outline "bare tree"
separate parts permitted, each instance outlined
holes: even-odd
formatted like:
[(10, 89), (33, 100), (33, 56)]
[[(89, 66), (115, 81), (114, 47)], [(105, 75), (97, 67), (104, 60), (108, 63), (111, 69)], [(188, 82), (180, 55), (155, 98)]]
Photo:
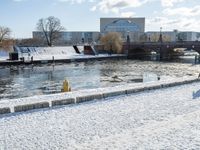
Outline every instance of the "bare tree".
[(54, 42), (59, 39), (61, 35), (60, 34), (61, 31), (65, 29), (64, 28), (61, 24), (59, 19), (52, 16), (51, 16), (47, 18), (43, 18), (39, 19), (38, 23), (37, 24), (37, 30), (41, 31), (43, 34), (43, 36), (41, 37), (45, 38), (46, 42), (47, 42), (48, 46), (52, 46), (53, 42)]
[(11, 30), (7, 27), (0, 26), (0, 43), (2, 43), (2, 41), (9, 38), (10, 36)]
[[(155, 33), (150, 36), (150, 40), (153, 42), (158, 42), (160, 37), (160, 33)], [(165, 42), (170, 42), (171, 41), (171, 37), (168, 35), (162, 34), (162, 41)]]
[(109, 33), (104, 36), (102, 36), (100, 40), (103, 45), (104, 45), (104, 49), (110, 52), (113, 51), (111, 52), (120, 53), (122, 52), (122, 47), (123, 41), (122, 43), (121, 35), (119, 33), (115, 32), (111, 32)]
[(31, 46), (29, 47), (34, 46), (32, 47), (37, 46), (44, 46), (43, 43), (42, 41), (41, 43), (41, 39), (37, 38), (28, 38), (24, 39), (18, 39), (16, 40), (16, 44), (20, 46)]

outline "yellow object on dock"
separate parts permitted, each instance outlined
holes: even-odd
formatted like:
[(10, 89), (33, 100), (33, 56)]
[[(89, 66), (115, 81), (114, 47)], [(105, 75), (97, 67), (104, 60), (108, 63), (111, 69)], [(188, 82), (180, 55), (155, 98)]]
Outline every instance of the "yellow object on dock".
[(63, 85), (63, 87), (61, 91), (64, 92), (70, 92), (71, 91), (71, 87), (69, 86), (69, 82), (66, 80), (64, 80)]

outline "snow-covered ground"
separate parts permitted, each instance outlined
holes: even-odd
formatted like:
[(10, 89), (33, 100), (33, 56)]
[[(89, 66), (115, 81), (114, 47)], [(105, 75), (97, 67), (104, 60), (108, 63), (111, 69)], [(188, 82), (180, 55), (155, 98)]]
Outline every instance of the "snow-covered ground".
[(52, 109), (45, 109), (38, 111), (28, 112), (0, 118), (0, 148), (5, 149), (60, 149), (133, 149), (200, 149), (200, 98), (192, 99), (192, 92), (200, 90), (200, 82), (196, 83), (190, 84), (175, 87), (146, 92), (137, 93), (132, 95), (117, 97), (110, 99), (100, 101), (96, 101)]
[[(34, 60), (52, 60), (53, 58), (53, 56), (55, 60), (60, 59), (68, 59), (72, 57), (82, 56), (83, 54), (83, 50), (82, 52), (81, 50), (82, 54), (77, 54), (73, 47), (74, 46), (66, 46), (64, 47), (16, 47), (17, 52), (18, 50), (19, 56), (20, 57), (24, 57), (26, 61), (27, 60), (31, 60), (30, 59), (32, 56)], [(78, 48), (82, 49), (81, 47)]]
[[(32, 56), (33, 58), (33, 60), (50, 60), (55, 59), (53, 60), (70, 59), (83, 58), (106, 57), (111, 56), (107, 54), (93, 55), (84, 55), (83, 49), (84, 50), (83, 46), (77, 46), (80, 52), (80, 54), (76, 53), (75, 48), (74, 50), (73, 46), (66, 46), (60, 47), (62, 46), (58, 46), (56, 47), (16, 47), (16, 51), (18, 52), (20, 58), (24, 57), (25, 61), (30, 61)], [(9, 59), (8, 53), (7, 55), (3, 55), (3, 51), (0, 51), (0, 61), (4, 61), (8, 59)], [(110, 55), (112, 56), (123, 56), (125, 55), (116, 54)], [(1, 54), (2, 52), (2, 56)]]

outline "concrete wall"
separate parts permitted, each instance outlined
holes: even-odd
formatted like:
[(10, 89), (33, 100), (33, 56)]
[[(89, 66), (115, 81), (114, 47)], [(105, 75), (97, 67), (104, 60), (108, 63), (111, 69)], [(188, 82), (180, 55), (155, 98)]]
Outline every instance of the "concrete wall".
[(73, 98), (68, 98), (68, 99), (54, 100), (52, 102), (52, 107), (57, 106), (59, 106), (71, 104), (75, 103), (75, 99)]
[(6, 108), (0, 108), (0, 114), (4, 114), (11, 113), (11, 111), (9, 107), (4, 107)]
[(19, 112), (32, 110), (35, 109), (48, 108), (49, 107), (49, 103), (47, 102), (40, 102), (38, 103), (28, 104), (15, 106), (14, 109), (15, 112)]

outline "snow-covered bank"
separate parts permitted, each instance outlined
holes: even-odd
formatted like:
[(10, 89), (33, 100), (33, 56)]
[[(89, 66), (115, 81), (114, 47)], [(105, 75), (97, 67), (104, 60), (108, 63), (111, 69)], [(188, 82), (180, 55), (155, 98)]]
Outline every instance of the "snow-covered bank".
[(161, 88), (170, 87), (183, 84), (195, 82), (200, 81), (199, 78), (195, 77), (181, 77), (183, 78), (172, 79), (156, 82), (143, 83), (133, 84), (129, 84), (118, 86), (106, 88), (101, 88), (85, 90), (76, 91), (72, 92), (57, 94), (46, 95), (29, 97), (25, 98), (16, 99), (8, 100), (4, 100), (0, 101), (0, 114), (3, 114), (13, 112), (18, 112), (31, 110), (51, 107), (59, 105), (63, 105), (79, 103), (94, 100), (108, 98), (116, 96), (135, 93), (147, 90), (159, 89)]
[[(23, 57), (25, 62), (30, 62), (32, 58), (34, 64), (34, 62), (42, 61), (40, 62), (42, 63), (46, 63), (58, 60), (67, 60), (70, 62), (72, 62), (78, 60), (90, 59), (99, 58), (107, 58), (107, 57), (111, 58), (123, 56), (125, 57), (127, 55), (123, 54), (113, 54), (111, 55), (107, 54), (89, 55), (85, 55), (83, 46), (77, 46), (78, 49), (80, 53), (77, 53), (73, 46), (68, 46), (60, 47), (62, 46), (59, 46), (55, 47), (15, 47), (15, 52), (19, 53), (18, 54), (19, 60), (20, 58), (22, 59)], [(0, 62), (5, 62), (9, 59), (9, 55), (7, 53), (6, 57), (2, 51), (2, 56), (0, 50)]]
[(54, 56), (55, 61), (56, 60), (61, 59), (65, 59), (78, 56), (82, 56), (83, 54), (84, 53), (80, 54), (76, 53), (75, 48), (74, 50), (73, 46), (66, 46), (64, 47), (17, 47), (14, 49), (18, 52), (19, 56), (20, 57), (24, 57), (26, 61), (27, 60), (30, 60), (32, 56), (34, 60), (52, 60)]
[[(106, 57), (111, 55), (106, 54), (94, 55), (84, 55), (84, 47), (82, 46), (77, 46), (78, 49), (80, 53), (77, 53), (73, 46), (68, 46), (60, 47), (62, 46), (58, 46), (56, 47), (17, 47), (15, 48), (18, 53), (20, 58), (24, 57), (25, 61), (31, 60), (31, 57), (33, 57), (33, 60), (53, 60), (51, 59), (58, 60), (70, 59), (85, 58), (91, 58)], [(124, 56), (122, 55), (114, 54), (112, 56)]]
[(100, 149), (184, 149), (200, 149), (200, 130), (199, 126), (200, 122), (200, 98), (192, 99), (192, 92), (200, 89), (200, 84), (199, 83), (188, 84), (180, 86), (152, 91), (148, 91), (132, 95), (128, 95), (100, 101), (86, 103), (53, 109), (44, 110), (7, 117), (0, 118), (0, 145), (2, 149), (38, 149), (36, 150), (45, 149)]

